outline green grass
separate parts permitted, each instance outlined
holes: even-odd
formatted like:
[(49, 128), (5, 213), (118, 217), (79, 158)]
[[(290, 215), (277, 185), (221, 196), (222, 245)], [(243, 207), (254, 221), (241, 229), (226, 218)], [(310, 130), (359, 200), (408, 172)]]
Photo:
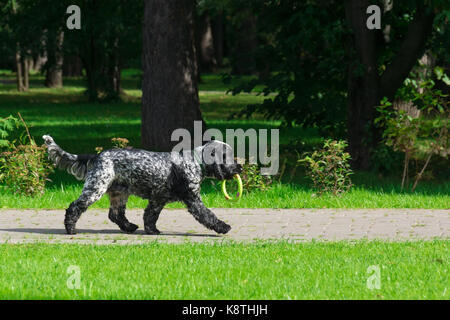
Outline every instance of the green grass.
[[(450, 198), (448, 194), (448, 185), (437, 186), (430, 192), (423, 190), (419, 193), (400, 192), (399, 187), (392, 186), (384, 192), (382, 188), (369, 189), (358, 187), (354, 188), (348, 193), (339, 197), (324, 195), (320, 197), (315, 196), (314, 191), (307, 187), (296, 184), (276, 184), (266, 192), (254, 191), (250, 193), (244, 193), (243, 197), (237, 202), (228, 201), (223, 197), (217, 182), (206, 181), (202, 187), (202, 197), (207, 207), (242, 208), (412, 208), (449, 209)], [(81, 194), (82, 185), (80, 183), (68, 184), (53, 185), (48, 188), (43, 196), (35, 197), (20, 196), (6, 190), (2, 191), (0, 198), (0, 208), (11, 208), (64, 209)], [(144, 209), (147, 205), (147, 201), (137, 197), (131, 196), (127, 204), (127, 208), (140, 208)], [(89, 208), (109, 208), (109, 197), (105, 196)], [(181, 203), (173, 203), (166, 206), (168, 208), (181, 208), (185, 206)]]
[[(287, 243), (289, 242), (171, 244), (156, 242), (143, 245), (113, 246), (64, 244), (0, 244), (0, 299), (449, 299), (448, 284), (448, 240), (392, 243), (375, 241)], [(21, 93), (15, 92), (14, 73), (0, 71), (0, 117), (20, 112), (30, 126), (32, 135), (41, 143), (41, 135), (50, 133), (63, 148), (74, 153), (94, 152), (96, 146), (111, 147), (111, 137), (127, 137), (135, 148), (140, 146), (140, 102), (141, 92), (138, 88), (140, 73), (135, 70), (125, 70), (123, 81), (126, 94), (122, 102), (107, 104), (88, 103), (84, 94), (83, 80), (78, 78), (65, 79), (64, 89), (48, 89), (42, 86), (43, 76), (32, 75), (30, 92)], [(450, 182), (444, 177), (421, 183), (415, 193), (400, 191), (398, 177), (380, 177), (374, 174), (359, 172), (353, 177), (355, 187), (348, 193), (340, 197), (325, 196), (317, 197), (300, 169), (293, 173), (289, 169), (280, 183), (275, 183), (269, 191), (248, 193), (237, 203), (225, 201), (217, 184), (207, 180), (202, 187), (202, 195), (207, 206), (214, 207), (321, 208), (450, 208)], [(280, 122), (264, 120), (259, 114), (247, 119), (227, 120), (230, 114), (240, 111), (246, 104), (261, 102), (264, 97), (248, 94), (233, 96), (223, 93), (229, 88), (215, 75), (203, 75), (200, 90), (201, 109), (208, 125), (223, 131), (227, 128), (278, 128)], [(66, 208), (81, 192), (82, 184), (66, 173), (58, 171), (51, 175), (45, 194), (38, 197), (20, 197), (0, 185), (0, 208)], [(315, 128), (280, 128), (280, 152), (296, 141), (302, 141), (310, 148), (324, 141)], [(66, 270), (72, 264), (81, 268), (81, 289), (70, 290), (66, 285), (69, 275)], [(379, 266), (381, 271), (381, 290), (367, 289), (368, 266)], [(143, 208), (147, 205), (142, 199), (131, 197), (127, 207)], [(104, 196), (92, 208), (106, 208), (110, 205)], [(179, 202), (168, 207), (182, 207)]]
[[(112, 246), (90, 245), (52, 245), (40, 244), (18, 245), (0, 245), (0, 299), (312, 299), (450, 299), (448, 272), (448, 241), (393, 243), (364, 241), (351, 243), (345, 242), (315, 242), (309, 243), (265, 242), (250, 244), (227, 243), (219, 244), (171, 244), (153, 243), (145, 245)], [(67, 288), (67, 280), (72, 273), (68, 273), (68, 266), (80, 267), (81, 283), (80, 290)], [(373, 274), (367, 270), (371, 266), (378, 266), (380, 270), (381, 289), (367, 289), (367, 279)]]
[[(18, 93), (15, 89), (14, 74), (0, 71), (0, 118), (20, 112), (31, 128), (31, 134), (42, 144), (42, 134), (51, 134), (64, 149), (73, 153), (93, 153), (96, 146), (111, 147), (111, 137), (125, 137), (129, 139), (132, 146), (140, 147), (140, 101), (141, 91), (136, 88), (140, 74), (135, 70), (124, 70), (123, 86), (127, 94), (122, 102), (106, 104), (88, 103), (83, 93), (84, 87), (82, 79), (76, 78), (65, 79), (65, 87), (61, 89), (49, 89), (42, 86), (43, 77), (38, 75), (31, 76), (31, 88), (29, 92)], [(422, 181), (414, 193), (400, 191), (400, 171), (397, 177), (380, 177), (367, 173), (357, 173), (353, 179), (355, 186), (351, 192), (340, 197), (323, 196), (315, 198), (313, 189), (301, 170), (297, 170), (294, 175), (289, 168), (283, 177), (281, 185), (277, 183), (267, 192), (256, 191), (245, 195), (238, 204), (225, 200), (216, 186), (207, 180), (202, 187), (203, 196), (207, 205), (213, 207), (262, 207), (285, 208), (335, 208), (339, 207), (352, 208), (449, 208), (450, 198), (450, 182), (445, 176), (431, 181)], [(273, 129), (279, 127), (280, 122), (264, 120), (259, 114), (249, 119), (241, 119), (227, 120), (230, 115), (241, 110), (248, 104), (261, 102), (265, 97), (247, 94), (233, 96), (223, 93), (229, 86), (223, 84), (219, 75), (202, 75), (203, 81), (200, 85), (200, 99), (202, 112), (208, 127), (217, 128), (224, 132), (227, 128), (258, 129)], [(64, 208), (80, 194), (82, 184), (66, 173), (58, 171), (50, 176), (52, 182), (48, 183), (46, 193), (41, 197), (30, 198), (19, 196), (0, 186), (0, 208)], [(314, 128), (291, 127), (293, 128), (280, 128), (280, 154), (295, 141), (303, 141), (308, 148), (319, 145), (324, 140)], [(136, 198), (130, 198), (129, 207), (146, 207), (144, 201)], [(104, 198), (92, 207), (108, 208), (108, 200)], [(182, 204), (174, 204), (170, 207), (180, 207)]]

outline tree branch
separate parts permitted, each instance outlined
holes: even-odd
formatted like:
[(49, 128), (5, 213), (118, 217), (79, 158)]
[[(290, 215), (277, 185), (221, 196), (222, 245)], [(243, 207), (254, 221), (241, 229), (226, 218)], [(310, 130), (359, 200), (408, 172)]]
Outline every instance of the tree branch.
[(410, 24), (406, 35), (398, 53), (391, 63), (387, 67), (380, 80), (380, 98), (385, 96), (392, 99), (396, 92), (410, 72), (413, 67), (424, 51), (426, 42), (431, 32), (435, 14), (430, 8), (418, 7), (412, 22)]

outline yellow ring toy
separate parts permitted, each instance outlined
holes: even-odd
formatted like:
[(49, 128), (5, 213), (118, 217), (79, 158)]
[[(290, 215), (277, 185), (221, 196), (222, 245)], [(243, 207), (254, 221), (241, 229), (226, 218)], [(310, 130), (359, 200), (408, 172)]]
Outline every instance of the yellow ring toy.
[(238, 191), (236, 197), (237, 198), (234, 198), (230, 197), (226, 189), (226, 180), (223, 180), (222, 183), (222, 192), (227, 200), (239, 200), (242, 196), (243, 190), (243, 186), (241, 178), (239, 174), (235, 174), (234, 177), (235, 180), (237, 180), (238, 186)]

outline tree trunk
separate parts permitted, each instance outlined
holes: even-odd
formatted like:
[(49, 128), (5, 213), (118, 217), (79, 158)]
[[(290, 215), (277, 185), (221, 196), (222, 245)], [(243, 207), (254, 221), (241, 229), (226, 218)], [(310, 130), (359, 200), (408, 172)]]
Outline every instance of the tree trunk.
[(116, 36), (113, 41), (111, 52), (109, 56), (108, 75), (108, 87), (109, 94), (111, 98), (118, 98), (122, 92), (121, 83), (121, 68), (120, 64), (119, 45), (119, 40)]
[(353, 164), (356, 169), (368, 169), (370, 165), (370, 152), (373, 141), (373, 135), (372, 128), (375, 112), (375, 108), (379, 103), (379, 94), (378, 90), (379, 84), (377, 69), (376, 49), (375, 46), (376, 34), (374, 30), (369, 30), (366, 26), (366, 9), (370, 5), (370, 1), (366, 0), (348, 0), (346, 3), (346, 18), (353, 32), (349, 39), (349, 55), (350, 59), (348, 71), (348, 117), (347, 122), (349, 150), (352, 157)]
[(22, 74), (22, 64), (19, 46), (19, 44), (17, 44), (17, 49), (15, 55), (16, 70), (17, 90), (20, 92), (25, 91)]
[(213, 71), (216, 67), (217, 63), (215, 55), (215, 51), (211, 19), (208, 13), (205, 13), (201, 16), (197, 17), (196, 26), (197, 33), (196, 36), (197, 45), (198, 65), (199, 71), (200, 73)]
[(83, 67), (81, 59), (77, 56), (71, 55), (64, 57), (63, 70), (63, 76), (70, 77), (80, 77), (83, 75), (82, 72)]
[(385, 96), (392, 100), (396, 92), (417, 62), (418, 59), (424, 54), (426, 41), (427, 41), (431, 33), (435, 14), (429, 7), (422, 6), (418, 6), (413, 19), (408, 26), (408, 30), (401, 45), (400, 50), (391, 63), (387, 67), (380, 80), (380, 85), (381, 97)]
[(38, 72), (40, 72), (45, 64), (47, 60), (47, 59), (46, 55), (39, 55), (35, 57), (33, 66), (32, 70)]
[(27, 57), (23, 57), (23, 64), (22, 68), (23, 76), (23, 83), (24, 91), (28, 91), (29, 89), (29, 69), (30, 71), (29, 58)]
[(99, 83), (100, 75), (101, 71), (99, 65), (98, 67), (99, 62), (98, 62), (96, 45), (94, 40), (95, 36), (91, 31), (89, 34), (89, 42), (86, 46), (86, 49), (84, 53), (81, 57), (86, 74), (87, 86), (87, 92), (89, 101), (93, 102), (98, 100), (99, 96)]
[(48, 39), (47, 45), (47, 51), (48, 59), (47, 64), (48, 64), (45, 82), (46, 87), (54, 88), (63, 86), (63, 69), (62, 71), (63, 63), (63, 50), (64, 32), (61, 31), (57, 34), (55, 39)]
[[(378, 144), (380, 137), (378, 130), (373, 126), (376, 110), (381, 98), (386, 97), (392, 100), (396, 92), (424, 52), (426, 41), (430, 34), (435, 14), (428, 8), (424, 6), (418, 6), (398, 52), (381, 76), (378, 75), (378, 68), (376, 50), (376, 30), (369, 30), (366, 26), (367, 15), (366, 10), (371, 3), (367, 0), (349, 0), (345, 1), (346, 20), (354, 33), (348, 38), (347, 51), (350, 59), (348, 75), (348, 134), (349, 150), (352, 157), (353, 164), (356, 169), (369, 169), (371, 149)], [(383, 34), (387, 37), (387, 29)]]
[(169, 151), (179, 142), (171, 142), (172, 131), (179, 128), (184, 128), (190, 131), (192, 136), (195, 120), (202, 120), (199, 105), (197, 78), (197, 69), (194, 36), (194, 25), (193, 21), (194, 7), (194, 0), (145, 0), (143, 38), (143, 54), (142, 58), (143, 72), (142, 125), (141, 131), (142, 135), (142, 146), (147, 149), (159, 151)]

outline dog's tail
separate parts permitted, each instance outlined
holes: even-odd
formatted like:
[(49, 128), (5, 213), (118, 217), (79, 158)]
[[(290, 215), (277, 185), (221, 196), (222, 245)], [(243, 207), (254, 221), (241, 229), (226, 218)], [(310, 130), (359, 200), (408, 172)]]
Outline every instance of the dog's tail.
[(66, 170), (70, 174), (74, 176), (79, 180), (83, 180), (85, 179), (93, 159), (97, 157), (96, 155), (77, 155), (71, 154), (65, 151), (56, 144), (51, 136), (47, 135), (44, 135), (43, 138), (47, 148), (50, 161), (52, 161), (55, 166), (62, 170)]

